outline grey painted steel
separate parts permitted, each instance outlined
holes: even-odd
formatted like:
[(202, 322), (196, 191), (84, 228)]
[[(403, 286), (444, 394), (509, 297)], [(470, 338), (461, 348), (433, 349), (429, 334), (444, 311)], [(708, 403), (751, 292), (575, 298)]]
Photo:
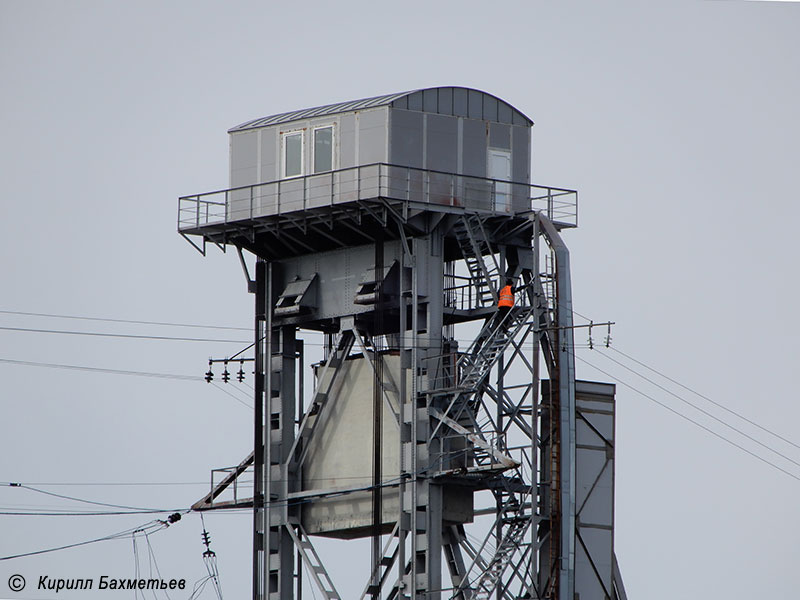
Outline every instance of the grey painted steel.
[(571, 289), (569, 251), (555, 227), (546, 217), (540, 216), (541, 230), (555, 256), (557, 296), (556, 323), (558, 330), (558, 369), (560, 416), (560, 469), (561, 541), (561, 561), (559, 579), (559, 592), (560, 600), (574, 600), (575, 586), (575, 521), (576, 499), (575, 474), (575, 375)]
[[(530, 173), (530, 121), (515, 109), (490, 95), (473, 90), (463, 90), (469, 102), (481, 108), (460, 114), (452, 109), (453, 98), (461, 93), (443, 94), (443, 100), (438, 100), (443, 87), (428, 90), (321, 107), (266, 118), (230, 130), (230, 186), (234, 188), (283, 180), (284, 204), (292, 204), (298, 198), (306, 199), (311, 188), (311, 198), (342, 198), (330, 188), (335, 185), (360, 187), (361, 183), (344, 178), (334, 182), (325, 177), (314, 177), (313, 130), (321, 126), (334, 128), (332, 170), (382, 163), (425, 169), (431, 172), (426, 182), (417, 177), (407, 182), (417, 194), (425, 188), (437, 196), (453, 198), (452, 184), (446, 173), (486, 178), (489, 147), (511, 151), (510, 181), (528, 182)], [(293, 132), (303, 135), (303, 177), (286, 179), (282, 170), (282, 136)], [(526, 210), (522, 189), (513, 188), (514, 210)], [(238, 204), (247, 203), (247, 195), (242, 189), (226, 200)], [(508, 106), (508, 113), (496, 110), (499, 105)], [(486, 195), (479, 187), (471, 193)], [(405, 187), (402, 180), (391, 185)], [(498, 121), (500, 116), (511, 117), (505, 121)], [(461, 196), (470, 196), (468, 189)], [(418, 93), (421, 101), (415, 102)], [(301, 209), (308, 208), (306, 201)]]
[(624, 586), (621, 573), (617, 559), (616, 554), (614, 554), (613, 561), (613, 567), (614, 589), (616, 596), (615, 600), (628, 600), (626, 592)]
[(396, 93), (287, 112), (248, 121), (230, 129), (229, 133), (337, 114), (360, 111), (371, 108), (386, 106), (448, 115), (467, 116), (480, 119), (530, 127), (533, 123), (531, 119), (504, 101), (488, 93), (468, 88), (452, 87), (438, 87)]
[[(530, 120), (507, 103), (475, 89), (441, 87), (336, 104), (257, 119), (230, 130), (231, 189), (180, 198), (178, 232), (215, 243), (248, 250), (257, 256), (256, 293), (256, 384), (254, 534), (254, 600), (299, 598), (300, 561), (305, 561), (324, 596), (338, 599), (332, 580), (307, 535), (347, 538), (373, 536), (373, 550), (362, 597), (442, 600), (442, 560), (446, 560), (454, 598), (532, 598), (568, 600), (621, 589), (621, 579), (607, 551), (613, 544), (613, 454), (604, 446), (605, 467), (595, 468), (596, 447), (583, 443), (589, 421), (614, 445), (592, 399), (581, 404), (581, 430), (577, 429), (569, 251), (557, 231), (577, 224), (577, 195), (571, 190), (530, 185)], [(325, 360), (317, 369), (311, 401), (304, 403), (297, 368), (303, 368), (299, 332), (306, 328), (326, 333)], [(282, 179), (282, 146), (286, 132), (304, 132), (303, 176)], [(313, 174), (313, 129), (333, 127), (332, 171)], [(517, 305), (505, 314), (496, 311), (497, 291), (504, 278), (517, 279)], [(455, 322), (484, 320), (474, 341), (461, 350), (453, 338)], [(490, 532), (473, 546), (465, 529), (478, 514), (496, 516)], [(540, 357), (554, 382), (553, 415), (538, 390)], [(491, 493), (493, 508), (474, 508), (475, 490)], [(374, 479), (379, 488), (352, 485), (351, 477)], [(247, 468), (244, 462), (225, 480), (225, 488)], [(550, 254), (539, 252), (540, 235)]]
[[(569, 189), (541, 186), (520, 182), (506, 182), (474, 176), (440, 172), (382, 163), (377, 163), (287, 180), (279, 180), (181, 197), (178, 204), (178, 229), (183, 234), (203, 235), (205, 239), (220, 243), (215, 234), (236, 231), (227, 224), (237, 224), (239, 230), (268, 223), (272, 220), (302, 219), (312, 209), (325, 209), (334, 216), (349, 208), (361, 209), (363, 201), (387, 200), (406, 203), (411, 207), (462, 215), (465, 209), (471, 213), (496, 213), (508, 216), (526, 216), (540, 211), (560, 229), (577, 226), (577, 192)], [(510, 211), (498, 210), (498, 185), (512, 185), (512, 203)], [(316, 236), (325, 237), (325, 230), (318, 230)]]
[(575, 594), (583, 598), (614, 598), (614, 507), (615, 385), (594, 382), (576, 381), (576, 388), (576, 511), (576, 534), (577, 538), (575, 580)]

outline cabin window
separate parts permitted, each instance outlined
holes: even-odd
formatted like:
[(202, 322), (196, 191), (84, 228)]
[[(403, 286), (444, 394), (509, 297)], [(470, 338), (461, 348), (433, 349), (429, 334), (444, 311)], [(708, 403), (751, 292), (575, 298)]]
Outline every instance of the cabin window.
[(327, 126), (314, 129), (313, 134), (313, 151), (314, 173), (319, 173), (333, 170), (333, 126)]
[(289, 177), (299, 176), (303, 174), (303, 131), (283, 133), (283, 177)]

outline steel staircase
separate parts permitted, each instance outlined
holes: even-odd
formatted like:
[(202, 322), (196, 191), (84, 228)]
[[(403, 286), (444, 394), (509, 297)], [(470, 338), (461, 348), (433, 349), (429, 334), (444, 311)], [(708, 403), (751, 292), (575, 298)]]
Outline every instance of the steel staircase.
[(518, 332), (526, 326), (526, 322), (533, 312), (533, 306), (520, 306), (511, 309), (502, 319), (490, 319), (473, 342), (467, 352), (459, 361), (459, 368), (461, 376), (458, 386), (466, 391), (473, 391), (477, 389), (486, 377), (496, 361), (499, 354), (507, 347)]
[(513, 516), (505, 520), (508, 527), (505, 534), (494, 555), (474, 585), (474, 591), (472, 595), (472, 600), (489, 600), (515, 552), (519, 548), (532, 519), (527, 516)]
[[(470, 274), (471, 279), (475, 283), (477, 307), (482, 307), (495, 305), (497, 301), (497, 290), (494, 286), (494, 282), (498, 280), (499, 270), (496, 260), (483, 230), (483, 222), (480, 216), (476, 214), (464, 215), (457, 221), (452, 230), (457, 240)], [(490, 256), (491, 260), (488, 266), (483, 256)]]

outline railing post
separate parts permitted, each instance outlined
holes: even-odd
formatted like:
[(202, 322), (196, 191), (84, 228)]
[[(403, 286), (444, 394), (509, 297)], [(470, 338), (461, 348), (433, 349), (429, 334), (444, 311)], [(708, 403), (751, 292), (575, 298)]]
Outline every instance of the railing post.
[(406, 202), (410, 201), (410, 175), (411, 171), (410, 168), (406, 167)]
[(356, 168), (357, 184), (357, 196), (356, 200), (359, 201), (361, 200), (361, 167), (359, 164)]
[(496, 199), (497, 201), (496, 194), (496, 181), (492, 179), (491, 184), (491, 188), (490, 209), (492, 212), (496, 212)]
[(335, 181), (334, 171), (331, 171), (330, 176), (330, 204), (332, 207), (334, 203), (335, 193), (334, 191)]
[(254, 189), (255, 185), (250, 187), (249, 209), (249, 215), (250, 219), (252, 219), (254, 215)]
[(548, 218), (551, 222), (554, 220), (553, 209), (553, 204), (552, 189), (548, 187)]
[(276, 214), (280, 214), (280, 210), (281, 188), (281, 180), (278, 180), (277, 184), (276, 199)]
[(307, 199), (308, 189), (307, 183), (308, 181), (308, 176), (304, 175), (303, 178), (303, 210), (307, 210), (307, 205), (308, 197)]

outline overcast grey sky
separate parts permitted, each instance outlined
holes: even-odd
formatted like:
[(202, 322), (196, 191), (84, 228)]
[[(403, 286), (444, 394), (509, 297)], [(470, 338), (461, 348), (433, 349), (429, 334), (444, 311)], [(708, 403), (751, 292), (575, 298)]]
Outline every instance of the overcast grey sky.
[[(462, 85), (494, 93), (533, 118), (533, 181), (580, 190), (580, 228), (564, 235), (572, 253), (575, 309), (597, 321), (614, 320), (614, 346), (799, 444), (796, 376), (800, 338), (796, 182), (800, 153), (800, 5), (795, 3), (680, 0), (640, 2), (247, 2), (0, 2), (0, 182), (3, 196), (0, 223), (0, 310), (249, 327), (253, 310), (235, 256), (214, 251), (204, 259), (175, 233), (177, 196), (227, 187), (227, 128), (244, 121), (277, 112), (427, 86)], [(621, 385), (618, 391), (616, 516), (617, 552), (630, 598), (794, 598), (800, 588), (797, 507), (800, 467), (744, 439), (608, 360), (617, 354), (579, 349), (578, 356), (775, 463), (796, 477), (779, 472)], [(204, 492), (210, 468), (237, 464), (251, 446), (250, 412), (232, 397), (204, 383), (0, 363), (0, 481), (36, 483), (48, 491), (120, 505), (185, 508)], [(241, 344), (89, 337), (0, 330), (0, 359), (201, 376), (208, 358), (234, 352)], [(149, 516), (45, 517), (0, 515), (0, 555), (16, 554), (98, 537), (147, 522)], [(0, 563), (0, 597), (10, 576), (134, 576), (133, 548), (130, 538)], [(250, 586), (250, 517), (248, 513), (206, 517), (227, 597), (248, 598)], [(199, 517), (193, 515), (150, 538), (163, 575), (195, 581), (204, 575)], [(249, 332), (48, 319), (0, 313), (0, 326), (246, 340)], [(87, 508), (23, 489), (0, 487), (0, 510)], [(340, 546), (320, 544), (339, 589), (349, 596), (364, 583), (350, 580)], [(799, 450), (739, 421), (738, 426), (799, 463)], [(670, 388), (728, 420), (733, 417), (678, 388)], [(578, 360), (580, 378), (610, 379)], [(182, 485), (76, 485), (111, 482), (170, 482)], [(227, 390), (247, 402), (248, 388)], [(48, 598), (29, 591), (18, 598)]]

